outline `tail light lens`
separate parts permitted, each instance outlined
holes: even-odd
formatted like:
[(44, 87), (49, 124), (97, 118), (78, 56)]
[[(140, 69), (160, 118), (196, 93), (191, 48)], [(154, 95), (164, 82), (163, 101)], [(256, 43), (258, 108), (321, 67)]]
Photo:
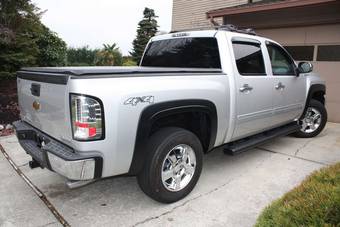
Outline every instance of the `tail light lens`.
[(79, 140), (96, 140), (103, 139), (104, 135), (103, 123), (103, 107), (100, 100), (96, 98), (83, 95), (72, 94), (70, 99), (71, 103), (71, 115), (73, 135), (74, 139)]

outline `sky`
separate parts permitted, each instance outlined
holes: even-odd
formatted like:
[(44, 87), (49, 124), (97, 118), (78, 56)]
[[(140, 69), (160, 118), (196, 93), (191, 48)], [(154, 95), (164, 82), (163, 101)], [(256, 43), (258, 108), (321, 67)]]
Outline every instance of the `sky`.
[(42, 11), (46, 11), (41, 18), (43, 23), (53, 31), (57, 33), (70, 47), (81, 47), (87, 45), (91, 48), (101, 48), (104, 43), (107, 44), (117, 43), (120, 49), (124, 55), (128, 55), (132, 48), (132, 42), (136, 35), (137, 24), (143, 18), (143, 11), (146, 6), (155, 10), (160, 31), (168, 32), (171, 30), (172, 10), (172, 0), (90, 0), (32, 0)]

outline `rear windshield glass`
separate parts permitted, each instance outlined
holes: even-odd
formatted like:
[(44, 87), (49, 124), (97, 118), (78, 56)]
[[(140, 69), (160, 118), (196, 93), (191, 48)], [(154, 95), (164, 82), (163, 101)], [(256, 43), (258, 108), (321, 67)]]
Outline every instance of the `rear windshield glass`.
[(221, 68), (219, 52), (217, 42), (215, 38), (178, 38), (166, 40), (156, 41), (149, 44), (141, 64), (142, 66), (161, 67), (168, 67), (191, 68)]

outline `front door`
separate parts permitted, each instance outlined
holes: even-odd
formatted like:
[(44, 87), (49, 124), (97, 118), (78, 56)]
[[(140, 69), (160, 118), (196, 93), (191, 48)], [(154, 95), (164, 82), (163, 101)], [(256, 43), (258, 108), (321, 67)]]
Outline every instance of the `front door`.
[(235, 59), (234, 60), (235, 75), (236, 85), (236, 114), (237, 116), (235, 130), (233, 136), (233, 140), (251, 135), (265, 130), (271, 127), (272, 107), (273, 98), (272, 95), (272, 88), (274, 85), (273, 80), (267, 76), (266, 71), (263, 54), (266, 45), (255, 39), (234, 37), (232, 40), (232, 45)]
[(297, 76), (297, 71), (296, 66), (293, 60), (289, 55), (283, 48), (276, 44), (267, 41), (266, 45), (271, 63), (271, 75), (274, 80), (273, 97), (273, 125), (282, 125), (300, 117), (303, 111), (304, 107), (304, 103), (306, 96), (306, 77), (302, 75)]

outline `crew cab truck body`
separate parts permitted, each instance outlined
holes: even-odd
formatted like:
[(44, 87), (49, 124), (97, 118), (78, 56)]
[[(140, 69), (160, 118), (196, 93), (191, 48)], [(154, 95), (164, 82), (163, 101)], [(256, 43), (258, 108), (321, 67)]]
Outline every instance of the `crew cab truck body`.
[(173, 202), (182, 198), (192, 190), (198, 180), (202, 166), (202, 154), (223, 145), (228, 153), (237, 153), (275, 136), (293, 133), (300, 137), (313, 137), (320, 133), (328, 119), (324, 106), (325, 84), (316, 74), (311, 73), (311, 64), (302, 62), (297, 66), (286, 51), (277, 43), (268, 39), (252, 35), (220, 30), (208, 31), (194, 31), (162, 35), (152, 38), (147, 47), (140, 67), (68, 67), (46, 68), (25, 68), (18, 72), (18, 92), (21, 120), (14, 124), (20, 144), (32, 158), (31, 167), (41, 166), (56, 172), (73, 181), (85, 181), (119, 175), (137, 175), (139, 184), (145, 193), (160, 202)]

